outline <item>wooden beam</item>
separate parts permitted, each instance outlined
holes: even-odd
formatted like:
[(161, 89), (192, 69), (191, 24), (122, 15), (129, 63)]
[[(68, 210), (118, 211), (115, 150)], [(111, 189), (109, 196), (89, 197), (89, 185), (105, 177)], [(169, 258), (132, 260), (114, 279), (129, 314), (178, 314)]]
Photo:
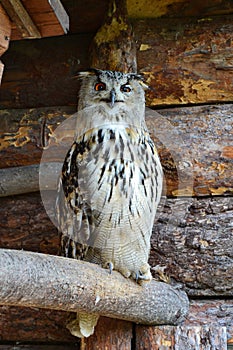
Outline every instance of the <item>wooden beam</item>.
[(90, 53), (91, 57), (90, 62), (90, 67), (94, 67), (96, 68), (126, 72), (137, 72), (136, 49), (136, 45), (133, 34), (132, 27), (128, 19), (126, 0), (111, 0), (109, 3), (109, 8), (104, 22), (97, 32), (92, 42), (90, 49)]
[(12, 21), (15, 23), (23, 38), (41, 38), (41, 34), (36, 25), (33, 21), (28, 13), (20, 0), (1, 0), (2, 4), (7, 12)]
[(48, 0), (48, 2), (52, 8), (60, 24), (64, 31), (64, 35), (65, 34), (68, 32), (69, 28), (69, 17), (62, 4), (60, 0)]
[(114, 271), (110, 274), (108, 270), (102, 268), (98, 265), (72, 259), (22, 251), (0, 249), (0, 281), (1, 285), (0, 296), (0, 304), (56, 309), (76, 312), (80, 311), (104, 315), (109, 317), (122, 319), (144, 324), (172, 324), (176, 325), (183, 321), (188, 312), (189, 302), (186, 294), (165, 283), (154, 281), (140, 285), (133, 281), (124, 277), (119, 273)]

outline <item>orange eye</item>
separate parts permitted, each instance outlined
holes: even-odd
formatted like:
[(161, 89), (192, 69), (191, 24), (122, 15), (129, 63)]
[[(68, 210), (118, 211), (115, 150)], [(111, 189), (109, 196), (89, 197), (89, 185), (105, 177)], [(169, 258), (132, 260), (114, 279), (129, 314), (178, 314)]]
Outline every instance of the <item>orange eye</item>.
[(97, 91), (101, 91), (106, 90), (106, 84), (104, 83), (96, 83), (94, 88), (96, 92)]
[(126, 92), (127, 93), (131, 92), (132, 89), (131, 88), (129, 85), (122, 85), (120, 89), (122, 92)]

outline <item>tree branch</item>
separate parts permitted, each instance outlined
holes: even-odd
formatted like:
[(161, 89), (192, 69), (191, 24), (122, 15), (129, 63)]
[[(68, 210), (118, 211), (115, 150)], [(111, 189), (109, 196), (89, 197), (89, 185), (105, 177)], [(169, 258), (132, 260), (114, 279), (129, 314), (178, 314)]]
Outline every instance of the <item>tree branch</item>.
[(178, 324), (186, 317), (188, 310), (188, 299), (185, 293), (177, 290), (165, 283), (153, 281), (142, 286), (138, 285), (133, 281), (125, 278), (118, 272), (111, 273), (97, 265), (81, 261), (60, 257), (22, 251), (0, 249), (0, 286), (0, 304), (53, 309), (69, 311), (83, 311), (96, 313), (109, 317), (123, 319), (143, 324), (153, 325), (160, 324)]

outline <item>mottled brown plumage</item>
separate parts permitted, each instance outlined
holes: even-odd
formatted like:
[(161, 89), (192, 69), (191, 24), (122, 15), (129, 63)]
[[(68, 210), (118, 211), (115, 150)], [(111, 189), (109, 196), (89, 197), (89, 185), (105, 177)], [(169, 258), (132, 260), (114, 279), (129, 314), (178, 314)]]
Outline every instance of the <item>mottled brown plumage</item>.
[(126, 276), (136, 280), (151, 281), (151, 275), (148, 260), (150, 249), (150, 239), (156, 210), (160, 199), (162, 187), (162, 171), (156, 149), (147, 130), (145, 122), (145, 103), (144, 90), (145, 86), (140, 76), (136, 74), (124, 74), (119, 72), (93, 70), (81, 73), (82, 83), (79, 99), (79, 110), (75, 140), (65, 159), (59, 184), (57, 203), (57, 214), (61, 235), (61, 249), (64, 256), (81, 259), (98, 264), (105, 268), (114, 269)]

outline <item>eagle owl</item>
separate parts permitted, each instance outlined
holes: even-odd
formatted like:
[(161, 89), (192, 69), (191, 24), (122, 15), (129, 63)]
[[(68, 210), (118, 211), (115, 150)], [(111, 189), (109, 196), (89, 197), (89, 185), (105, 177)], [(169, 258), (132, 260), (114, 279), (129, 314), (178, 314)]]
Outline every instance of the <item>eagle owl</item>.
[[(58, 194), (56, 205), (59, 228), (61, 232), (61, 250), (63, 256), (79, 259), (98, 264), (105, 268), (118, 271), (127, 278), (131, 278), (138, 282), (151, 280), (150, 267), (148, 263), (150, 248), (150, 239), (155, 215), (162, 191), (162, 170), (156, 149), (145, 124), (145, 85), (140, 75), (131, 73), (125, 74), (120, 72), (93, 69), (79, 73), (81, 83), (76, 132), (75, 139), (65, 158), (59, 183)], [(77, 319), (68, 325), (71, 332), (80, 337), (91, 335), (99, 316), (92, 314), (79, 313)]]

